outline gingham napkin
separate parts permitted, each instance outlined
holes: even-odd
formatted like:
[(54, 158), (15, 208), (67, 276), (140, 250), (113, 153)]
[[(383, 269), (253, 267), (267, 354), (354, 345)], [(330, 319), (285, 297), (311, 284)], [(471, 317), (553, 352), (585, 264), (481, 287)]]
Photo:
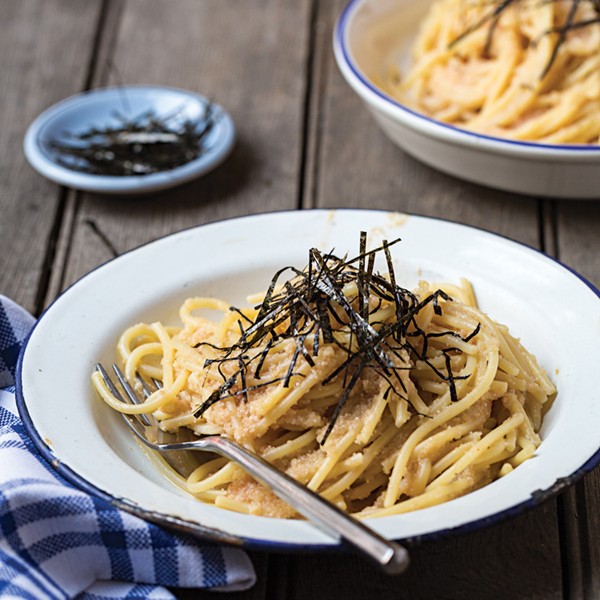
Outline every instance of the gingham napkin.
[(15, 403), (14, 373), (20, 348), (34, 321), (30, 315), (15, 303), (0, 295), (0, 597), (37, 599), (80, 598), (99, 600), (133, 598), (165, 599), (174, 597), (164, 586), (220, 589), (225, 592), (246, 589), (255, 583), (255, 575), (251, 562), (243, 551), (200, 542), (187, 536), (171, 533), (111, 506), (108, 502), (91, 496), (71, 486), (39, 455), (20, 421)]

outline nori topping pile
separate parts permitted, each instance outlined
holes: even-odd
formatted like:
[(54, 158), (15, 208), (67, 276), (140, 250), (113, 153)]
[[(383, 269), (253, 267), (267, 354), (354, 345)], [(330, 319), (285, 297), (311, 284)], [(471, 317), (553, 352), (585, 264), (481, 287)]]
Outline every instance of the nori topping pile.
[[(281, 382), (288, 388), (293, 376), (303, 376), (295, 370), (301, 359), (313, 367), (323, 344), (333, 344), (346, 354), (345, 360), (322, 381), (323, 386), (339, 376), (343, 377), (344, 389), (331, 416), (321, 444), (326, 441), (354, 387), (365, 369), (375, 370), (388, 384), (386, 396), (392, 391), (405, 399), (407, 391), (399, 372), (410, 368), (406, 361), (406, 354), (426, 362), (437, 376), (448, 383), (452, 401), (457, 401), (455, 382), (460, 378), (452, 373), (450, 355), (459, 351), (454, 348), (444, 349), (446, 372), (441, 371), (432, 364), (427, 356), (430, 338), (445, 335), (459, 336), (454, 332), (427, 333), (419, 327), (416, 317), (425, 306), (432, 304), (436, 314), (441, 314), (440, 299), (452, 301), (441, 289), (421, 300), (410, 291), (397, 285), (390, 248), (401, 240), (385, 241), (380, 247), (367, 251), (367, 235), (361, 232), (359, 255), (351, 259), (337, 257), (332, 252), (324, 253), (314, 248), (310, 250), (308, 264), (303, 271), (291, 266), (281, 269), (273, 276), (262, 303), (256, 307), (257, 313), (254, 319), (249, 318), (239, 309), (231, 307), (239, 316), (240, 337), (232, 346), (219, 348), (203, 341), (194, 347), (209, 346), (218, 351), (219, 357), (206, 360), (205, 367), (217, 363), (223, 382), (195, 412), (197, 418), (221, 399), (234, 396), (247, 402), (250, 391)], [(285, 376), (247, 386), (247, 374), (252, 373), (255, 380), (261, 379), (261, 370), (268, 355), (280, 344), (292, 339), (296, 347)], [(383, 323), (371, 319), (384, 304), (394, 306), (394, 318)], [(374, 272), (375, 257), (383, 253), (387, 268), (386, 275)], [(226, 376), (221, 367), (232, 362), (236, 367), (233, 375)], [(462, 340), (469, 341), (480, 331), (479, 326)], [(346, 290), (355, 289), (353, 297), (348, 297)], [(291, 278), (283, 282), (283, 274), (291, 274)], [(346, 336), (335, 335), (342, 330), (348, 332)]]

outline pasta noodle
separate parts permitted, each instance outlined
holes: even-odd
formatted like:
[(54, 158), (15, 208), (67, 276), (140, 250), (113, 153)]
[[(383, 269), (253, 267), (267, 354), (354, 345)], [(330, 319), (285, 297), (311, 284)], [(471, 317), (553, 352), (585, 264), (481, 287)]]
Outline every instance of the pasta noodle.
[(439, 0), (431, 8), (423, 23), (413, 50), (413, 65), (403, 77), (395, 66), (385, 84), (387, 91), (408, 106), (433, 118), (459, 127), (494, 136), (556, 144), (598, 144), (600, 140), (600, 5), (594, 0), (491, 0)]
[[(441, 503), (476, 489), (511, 471), (536, 451), (542, 415), (556, 389), (534, 358), (508, 330), (478, 309), (470, 283), (440, 286), (422, 282), (413, 293), (396, 285), (388, 243), (367, 253), (364, 234), (359, 257), (349, 260), (311, 250), (308, 268), (292, 270), (292, 278), (281, 283), (285, 269), (278, 273), (265, 293), (252, 298), (254, 308), (232, 309), (227, 302), (211, 298), (188, 298), (180, 308), (181, 327), (168, 327), (159, 322), (134, 325), (123, 333), (116, 348), (127, 378), (136, 386), (135, 373), (162, 381), (162, 386), (141, 405), (126, 405), (111, 394), (97, 373), (92, 378), (101, 397), (116, 410), (128, 413), (153, 413), (167, 432), (187, 427), (197, 434), (221, 434), (239, 442), (345, 510), (362, 517), (397, 514)], [(187, 490), (199, 499), (232, 510), (286, 518), (295, 516), (293, 509), (226, 459), (212, 456), (186, 477)], [(376, 254), (384, 254), (389, 268), (385, 275), (373, 272)], [(223, 313), (217, 321), (202, 313), (206, 309)]]

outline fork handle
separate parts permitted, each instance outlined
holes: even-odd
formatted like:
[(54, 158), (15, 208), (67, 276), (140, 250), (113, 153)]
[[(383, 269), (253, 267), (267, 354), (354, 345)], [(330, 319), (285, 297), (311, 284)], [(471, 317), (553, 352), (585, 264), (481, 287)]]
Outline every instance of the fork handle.
[(343, 539), (377, 564), (388, 574), (398, 574), (404, 571), (410, 562), (407, 550), (393, 541), (387, 540), (358, 520), (353, 518), (325, 499), (284, 473), (271, 466), (268, 462), (228, 439), (211, 436), (203, 439), (202, 446), (234, 461), (256, 479), (268, 486), (278, 496), (328, 534)]

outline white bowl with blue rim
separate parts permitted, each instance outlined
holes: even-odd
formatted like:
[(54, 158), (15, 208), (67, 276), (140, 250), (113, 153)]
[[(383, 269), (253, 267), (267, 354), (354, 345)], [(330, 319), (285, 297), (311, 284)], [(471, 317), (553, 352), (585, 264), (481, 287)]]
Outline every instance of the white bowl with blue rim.
[[(136, 194), (154, 192), (177, 186), (202, 176), (222, 163), (232, 150), (235, 142), (235, 126), (230, 116), (223, 107), (209, 101), (206, 97), (183, 89), (159, 86), (132, 85), (97, 89), (70, 97), (52, 106), (38, 116), (30, 126), (24, 138), (24, 152), (32, 167), (44, 176), (59, 184), (81, 190), (109, 194)], [(173, 168), (142, 175), (108, 175), (83, 172), (77, 169), (76, 161), (61, 160), (52, 147), (53, 141), (68, 142), (92, 128), (120, 127), (124, 120), (131, 121), (147, 114), (169, 119), (170, 127), (176, 127), (187, 121), (201, 125), (205, 120), (209, 103), (214, 123), (210, 130), (201, 141), (202, 147), (197, 157)]]
[(367, 231), (373, 248), (400, 237), (403, 241), (394, 248), (393, 259), (399, 284), (413, 290), (420, 280), (455, 283), (466, 277), (473, 285), (480, 308), (508, 328), (536, 357), (559, 391), (543, 418), (540, 445), (534, 456), (505, 476), (464, 496), (414, 512), (369, 519), (369, 525), (388, 539), (407, 540), (435, 539), (481, 528), (520, 513), (554, 495), (600, 464), (600, 388), (597, 384), (600, 333), (600, 292), (576, 273), (538, 251), (493, 234), (448, 221), (381, 211), (357, 210), (308, 210), (254, 215), (217, 222), (179, 232), (133, 250), (95, 269), (64, 292), (40, 317), (25, 344), (17, 369), (17, 402), (24, 425), (37, 447), (62, 476), (85, 490), (139, 516), (168, 526), (182, 528), (200, 537), (274, 551), (333, 549), (343, 545), (308, 521), (237, 513), (204, 503), (189, 494), (161, 463), (135, 440), (120, 415), (98, 397), (89, 380), (97, 362), (108, 364), (115, 360), (115, 346), (123, 330), (134, 323), (156, 321), (176, 326), (179, 307), (187, 297), (202, 294), (223, 298), (235, 306), (245, 306), (247, 295), (267, 287), (274, 272), (287, 265), (302, 268), (312, 247), (352, 254), (358, 249), (359, 231)]
[(347, 82), (363, 101), (385, 134), (406, 152), (421, 161), (439, 170), (465, 180), (508, 191), (529, 195), (560, 198), (600, 199), (600, 145), (559, 145), (514, 141), (480, 134), (460, 129), (415, 112), (390, 96), (375, 83), (383, 78), (392, 64), (406, 65), (420, 24), (434, 0), (350, 0), (338, 19), (334, 33), (334, 52), (340, 71)]

